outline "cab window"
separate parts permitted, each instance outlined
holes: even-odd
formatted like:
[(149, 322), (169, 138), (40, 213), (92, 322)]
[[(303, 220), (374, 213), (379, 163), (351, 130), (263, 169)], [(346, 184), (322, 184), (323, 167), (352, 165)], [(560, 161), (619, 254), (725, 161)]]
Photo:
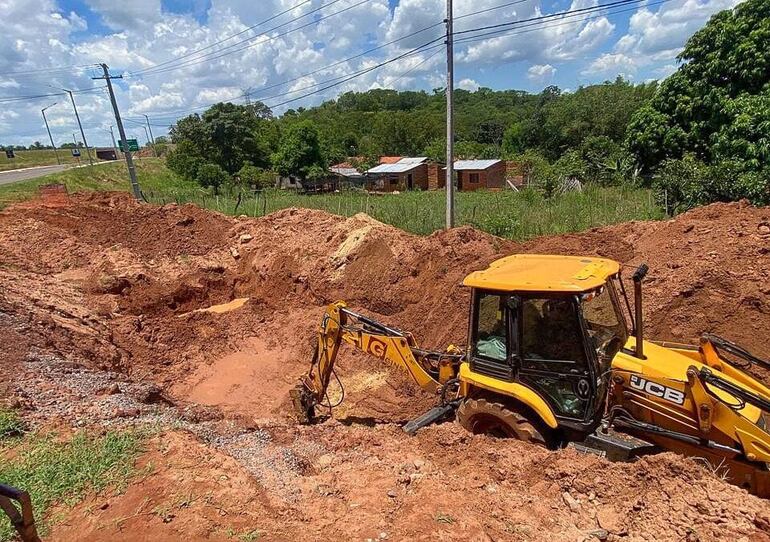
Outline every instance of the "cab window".
[(524, 299), (522, 303), (521, 342), (521, 364), (520, 379), (545, 395), (558, 413), (571, 418), (582, 419), (586, 414), (590, 398), (589, 368), (585, 351), (581, 324), (578, 314), (578, 305), (576, 299), (571, 297)]
[(582, 310), (591, 343), (596, 352), (603, 372), (608, 370), (612, 359), (623, 346), (627, 339), (626, 325), (619, 308), (618, 302), (611, 287), (606, 286), (582, 296)]
[(475, 337), (475, 355), (497, 361), (503, 361), (507, 360), (506, 337), (506, 318), (505, 301), (507, 297), (497, 294), (483, 293), (479, 295), (477, 314), (477, 321)]
[(521, 347), (522, 357), (530, 367), (553, 371), (553, 361), (571, 365), (570, 369), (578, 368), (583, 370), (587, 364), (575, 301), (570, 297), (564, 298), (524, 299), (522, 303), (522, 330)]

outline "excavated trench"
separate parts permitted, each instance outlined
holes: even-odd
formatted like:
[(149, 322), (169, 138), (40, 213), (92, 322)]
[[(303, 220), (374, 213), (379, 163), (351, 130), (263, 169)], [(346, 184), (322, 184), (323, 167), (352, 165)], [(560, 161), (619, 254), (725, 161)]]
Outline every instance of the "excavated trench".
[[(434, 401), (396, 371), (346, 349), (338, 364), (348, 397), (329, 422), (313, 427), (296, 427), (287, 416), (288, 390), (308, 367), (312, 338), (325, 304), (338, 299), (393, 326), (413, 332), (421, 345), (432, 349), (465, 342), (468, 296), (460, 284), (465, 275), (508, 253), (601, 254), (629, 265), (650, 264), (645, 311), (650, 337), (694, 342), (703, 331), (721, 334), (763, 357), (770, 353), (763, 334), (770, 324), (770, 211), (739, 203), (710, 205), (665, 222), (631, 223), (514, 244), (467, 227), (419, 238), (360, 215), (347, 219), (318, 211), (290, 209), (259, 219), (235, 219), (189, 206), (140, 206), (123, 194), (87, 194), (56, 202), (36, 201), (0, 211), (0, 354), (7, 360), (1, 372), (5, 397), (37, 424), (119, 426), (152, 422), (167, 427), (170, 454), (146, 458), (164, 467), (87, 520), (80, 532), (64, 524), (55, 532), (59, 540), (105, 540), (100, 524), (131, 514), (143, 491), (153, 488), (152, 506), (166, 506), (181, 491), (218, 496), (177, 509), (174, 521), (162, 522), (152, 514), (132, 516), (106, 538), (132, 540), (181, 538), (226, 540), (229, 527), (258, 523), (266, 540), (311, 540), (331, 536), (353, 539), (585, 540), (590, 538), (624, 540), (765, 540), (770, 527), (769, 504), (723, 482), (697, 462), (665, 454), (630, 464), (612, 464), (571, 451), (548, 452), (523, 444), (470, 436), (452, 424), (425, 429), (414, 438), (404, 437), (397, 424), (424, 411)], [(206, 457), (206, 465), (185, 476), (196, 458)]]

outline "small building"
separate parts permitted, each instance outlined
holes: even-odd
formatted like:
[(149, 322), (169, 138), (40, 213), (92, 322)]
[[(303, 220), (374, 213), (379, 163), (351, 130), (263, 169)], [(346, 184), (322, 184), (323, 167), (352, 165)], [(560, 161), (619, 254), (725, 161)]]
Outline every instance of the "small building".
[(96, 148), (95, 151), (96, 157), (101, 160), (110, 161), (114, 161), (118, 159), (116, 149), (112, 148)]
[(446, 168), (444, 164), (433, 161), (428, 161), (428, 189), (431, 190), (444, 189), (446, 182)]
[(382, 157), (387, 160), (384, 164), (382, 158), (380, 165), (370, 169), (366, 172), (370, 191), (389, 192), (417, 189), (428, 190), (428, 165), (426, 157), (400, 158), (394, 162), (389, 162), (393, 157)]
[(366, 179), (363, 173), (360, 171), (349, 162), (341, 162), (341, 163), (330, 166), (329, 171), (332, 176), (336, 177), (336, 186), (339, 188), (348, 188), (357, 186), (360, 187), (364, 185)]
[(483, 188), (490, 189), (501, 189), (505, 186), (506, 172), (506, 168), (505, 163), (497, 159), (489, 159), (485, 160), (459, 160), (454, 163), (454, 168), (456, 172), (457, 186), (459, 191), (472, 191)]

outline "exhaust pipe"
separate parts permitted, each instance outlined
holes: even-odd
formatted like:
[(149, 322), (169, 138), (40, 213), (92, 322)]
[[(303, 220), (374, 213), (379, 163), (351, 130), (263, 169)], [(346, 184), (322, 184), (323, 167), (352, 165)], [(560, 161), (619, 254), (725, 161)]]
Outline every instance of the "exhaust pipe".
[(646, 275), (649, 269), (647, 265), (643, 263), (637, 268), (632, 277), (634, 285), (635, 317), (635, 328), (634, 332), (635, 338), (635, 356), (640, 359), (645, 359), (643, 351), (643, 327), (644, 329), (642, 310), (642, 281)]

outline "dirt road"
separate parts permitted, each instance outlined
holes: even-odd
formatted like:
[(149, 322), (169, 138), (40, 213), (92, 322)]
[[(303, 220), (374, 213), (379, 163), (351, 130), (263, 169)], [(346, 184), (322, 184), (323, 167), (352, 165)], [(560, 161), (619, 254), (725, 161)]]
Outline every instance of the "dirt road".
[(469, 435), (453, 423), (424, 429), (414, 437), (404, 436), (399, 424), (424, 411), (433, 401), (394, 370), (346, 350), (338, 364), (347, 399), (324, 424), (300, 428), (287, 416), (288, 390), (307, 367), (313, 333), (325, 303), (339, 299), (394, 326), (412, 331), (426, 348), (464, 343), (468, 297), (460, 279), (504, 254), (529, 251), (604, 255), (631, 264), (650, 263), (646, 315), (651, 337), (691, 341), (705, 330), (727, 336), (763, 356), (770, 354), (762, 332), (770, 326), (770, 211), (737, 204), (708, 206), (666, 222), (627, 224), (516, 244), (465, 227), (418, 238), (360, 215), (347, 219), (318, 211), (290, 209), (259, 219), (236, 219), (192, 207), (139, 205), (124, 194), (86, 194), (66, 200), (20, 204), (0, 212), (0, 379), (5, 397), (33, 424), (99, 428), (150, 424), (164, 429), (151, 439), (141, 461), (143, 475), (123, 493), (94, 495), (76, 507), (59, 509), (51, 537), (56, 540), (422, 540), (770, 540), (770, 504), (728, 484), (698, 462), (663, 453), (631, 464), (614, 464), (569, 450), (552, 453), (526, 444)]

